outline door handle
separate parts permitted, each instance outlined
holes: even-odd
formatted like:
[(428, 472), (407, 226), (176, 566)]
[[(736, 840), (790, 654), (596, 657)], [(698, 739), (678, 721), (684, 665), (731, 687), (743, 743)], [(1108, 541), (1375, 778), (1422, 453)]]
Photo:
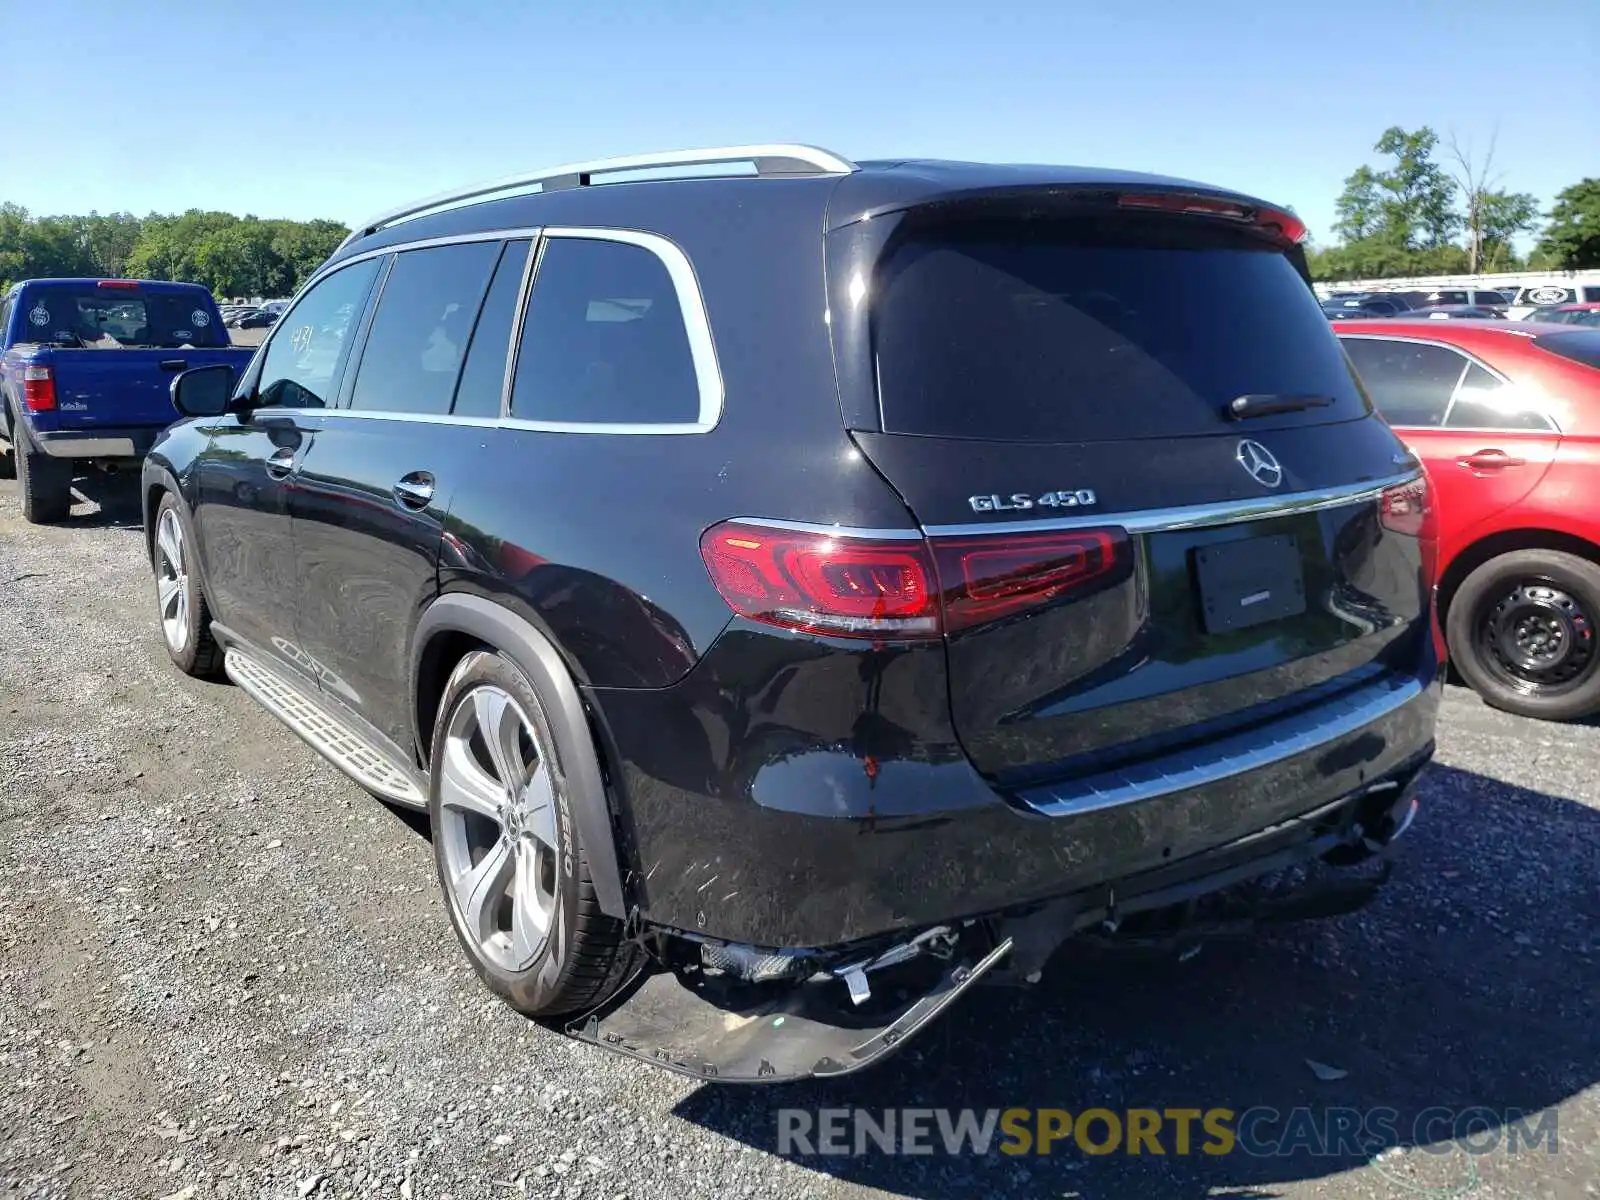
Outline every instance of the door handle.
[(267, 459), (265, 464), (267, 472), (270, 476), (279, 479), (287, 477), (294, 469), (296, 452), (294, 448), (285, 447), (277, 450)]
[(403, 476), (393, 487), (393, 493), (396, 500), (403, 507), (414, 510), (424, 510), (433, 500), (436, 482), (430, 472), (418, 471)]
[(183, 372), (186, 368), (186, 360), (180, 359), (168, 359), (166, 360), (161, 360), (159, 364), (161, 370), (167, 372)]
[(1458, 465), (1473, 470), (1495, 470), (1526, 465), (1526, 459), (1514, 457), (1499, 449), (1485, 449), (1458, 459)]

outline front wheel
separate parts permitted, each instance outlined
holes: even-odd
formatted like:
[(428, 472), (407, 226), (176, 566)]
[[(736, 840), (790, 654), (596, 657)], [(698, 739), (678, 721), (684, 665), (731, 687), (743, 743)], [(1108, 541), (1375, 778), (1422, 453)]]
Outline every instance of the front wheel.
[(1600, 566), (1576, 555), (1550, 550), (1527, 550), (1505, 553), (1479, 566), (1465, 578), (1450, 603), (1445, 629), (1451, 660), (1466, 682), (1490, 705), (1519, 715), (1548, 720), (1573, 720), (1600, 711), (1600, 649), (1596, 622), (1600, 620)]
[(210, 630), (211, 618), (196, 569), (195, 540), (187, 511), (178, 497), (168, 492), (157, 507), (151, 551), (151, 563), (155, 579), (158, 614), (166, 647), (174, 664), (189, 675), (202, 678), (215, 677), (220, 669), (224, 653)]
[(571, 785), (562, 767), (562, 757), (589, 752), (590, 748), (557, 746), (540, 696), (525, 675), (506, 656), (475, 651), (460, 662), (446, 687), (432, 741), (429, 804), (436, 864), (452, 926), (482, 980), (513, 1007), (534, 1018), (567, 1015), (599, 1004), (626, 981), (636, 958), (619, 922), (600, 911), (589, 874), (585, 850), (573, 818)]

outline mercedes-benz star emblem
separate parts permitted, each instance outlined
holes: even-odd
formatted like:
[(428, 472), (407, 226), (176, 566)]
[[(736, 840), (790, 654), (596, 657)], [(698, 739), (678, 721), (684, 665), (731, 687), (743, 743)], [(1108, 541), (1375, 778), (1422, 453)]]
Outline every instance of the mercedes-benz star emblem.
[(1247, 439), (1239, 441), (1236, 451), (1236, 459), (1248, 474), (1264, 487), (1275, 488), (1281, 483), (1283, 474), (1281, 466), (1275, 456), (1261, 444), (1253, 440)]

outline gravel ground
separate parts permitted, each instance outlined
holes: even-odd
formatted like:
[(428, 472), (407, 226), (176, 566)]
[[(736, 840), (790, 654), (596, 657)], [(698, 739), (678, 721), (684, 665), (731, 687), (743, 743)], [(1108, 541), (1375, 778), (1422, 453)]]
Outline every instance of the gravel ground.
[[(668, 1197), (891, 1196), (1570, 1197), (1600, 1195), (1600, 727), (1535, 725), (1488, 710), (1459, 689), (1448, 696), (1436, 767), (1392, 888), (1362, 915), (1212, 947), (1187, 962), (1072, 955), (1030, 994), (984, 990), (880, 1069), (823, 1086), (744, 1090), (710, 1088), (569, 1041), (494, 1002), (471, 975), (440, 909), (425, 831), (349, 784), (233, 687), (189, 681), (168, 666), (160, 641), (131, 486), (111, 480), (61, 528), (24, 527), (10, 482), (0, 496), (0, 1196), (175, 1197)], [(882, 1106), (1394, 1107), (1403, 1127), (1430, 1105), (1557, 1114), (1560, 1150), (1470, 1156), (1446, 1143), (1369, 1157), (1127, 1156), (781, 1158), (776, 1152), (776, 1108)]]

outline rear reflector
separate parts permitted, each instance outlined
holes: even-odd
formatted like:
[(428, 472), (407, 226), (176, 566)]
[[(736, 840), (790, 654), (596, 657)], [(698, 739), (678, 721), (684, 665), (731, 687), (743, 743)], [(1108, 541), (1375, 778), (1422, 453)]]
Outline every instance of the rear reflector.
[(983, 537), (879, 539), (781, 529), (752, 522), (727, 522), (708, 529), (701, 539), (701, 553), (714, 584), (735, 613), (763, 623), (841, 636), (886, 639), (931, 638), (990, 622), (1120, 579), (1131, 561), (1127, 534), (1120, 529)]
[(29, 411), (38, 412), (54, 410), (57, 406), (52, 371), (48, 366), (26, 366), (23, 372), (24, 404)]

